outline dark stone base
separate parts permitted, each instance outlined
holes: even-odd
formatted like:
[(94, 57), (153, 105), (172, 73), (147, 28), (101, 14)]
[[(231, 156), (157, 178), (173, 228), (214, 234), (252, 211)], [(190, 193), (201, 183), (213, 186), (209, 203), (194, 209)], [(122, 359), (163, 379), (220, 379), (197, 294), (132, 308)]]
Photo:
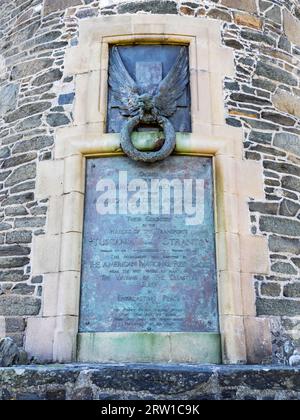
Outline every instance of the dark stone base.
[(28, 366), (13, 368), (0, 368), (0, 400), (143, 400), (157, 400), (162, 399), (173, 400), (300, 400), (300, 369), (284, 367), (264, 366), (214, 366), (168, 365), (71, 365)]

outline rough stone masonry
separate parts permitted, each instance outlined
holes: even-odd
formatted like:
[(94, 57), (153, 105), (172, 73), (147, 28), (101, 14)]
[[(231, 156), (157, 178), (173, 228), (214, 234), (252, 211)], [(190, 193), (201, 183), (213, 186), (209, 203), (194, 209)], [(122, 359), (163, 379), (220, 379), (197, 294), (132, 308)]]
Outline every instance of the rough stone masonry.
[(19, 347), (23, 346), (26, 318), (38, 315), (41, 309), (43, 278), (31, 275), (31, 246), (34, 235), (44, 235), (47, 224), (47, 201), (35, 199), (36, 171), (37, 161), (51, 160), (55, 129), (72, 124), (74, 93), (74, 82), (71, 77), (63, 78), (65, 49), (78, 44), (78, 21), (101, 15), (149, 13), (186, 15), (193, 19), (219, 19), (222, 24), (222, 43), (234, 50), (236, 71), (235, 79), (224, 79), (224, 105), (229, 126), (243, 127), (245, 135), (244, 146), (245, 158), (260, 161), (264, 169), (265, 199), (261, 202), (249, 201), (249, 225), (253, 235), (261, 234), (268, 237), (271, 272), (269, 276), (254, 276), (257, 299), (257, 314), (269, 317), (272, 325), (274, 364), (296, 364), (300, 348), (300, 90), (300, 8), (298, 0), (194, 0), (190, 1), (176, 0), (2, 0), (0, 6), (0, 250), (0, 335), (12, 337)]

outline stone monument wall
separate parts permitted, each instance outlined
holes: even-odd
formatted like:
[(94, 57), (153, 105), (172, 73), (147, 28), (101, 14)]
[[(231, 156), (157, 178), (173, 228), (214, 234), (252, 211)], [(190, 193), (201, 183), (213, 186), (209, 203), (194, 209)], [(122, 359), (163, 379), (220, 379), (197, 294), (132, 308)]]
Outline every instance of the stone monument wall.
[(72, 77), (64, 77), (64, 58), (66, 49), (78, 44), (78, 27), (80, 20), (105, 15), (146, 13), (184, 15), (194, 19), (218, 19), (222, 28), (222, 43), (234, 51), (236, 73), (234, 78), (224, 80), (224, 102), (228, 126), (243, 127), (245, 137), (244, 144), (245, 159), (261, 162), (264, 172), (265, 199), (259, 203), (249, 198), (249, 230), (254, 235), (268, 236), (270, 273), (265, 276), (257, 274), (253, 278), (258, 316), (270, 317), (273, 337), (274, 363), (287, 363), (296, 348), (300, 346), (300, 125), (300, 8), (298, 0), (194, 0), (190, 1), (156, 0), (101, 0), (2, 0), (0, 6), (0, 241), (0, 336), (9, 336), (15, 339), (19, 346), (23, 346), (27, 318), (39, 315), (42, 303), (43, 277), (32, 275), (32, 243), (34, 236), (43, 235), (47, 228), (47, 200), (37, 200), (35, 195), (37, 162), (53, 159), (53, 147), (55, 132), (59, 127), (72, 125), (75, 84)]

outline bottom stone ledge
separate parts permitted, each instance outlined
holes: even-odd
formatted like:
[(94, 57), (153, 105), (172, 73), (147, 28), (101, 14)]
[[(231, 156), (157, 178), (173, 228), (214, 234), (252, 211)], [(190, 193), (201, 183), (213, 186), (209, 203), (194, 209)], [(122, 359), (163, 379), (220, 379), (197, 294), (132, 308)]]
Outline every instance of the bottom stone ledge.
[(181, 365), (119, 364), (70, 364), (66, 365), (25, 366), (0, 369), (0, 400), (296, 400), (300, 399), (300, 368), (293, 368), (277, 366), (235, 366)]

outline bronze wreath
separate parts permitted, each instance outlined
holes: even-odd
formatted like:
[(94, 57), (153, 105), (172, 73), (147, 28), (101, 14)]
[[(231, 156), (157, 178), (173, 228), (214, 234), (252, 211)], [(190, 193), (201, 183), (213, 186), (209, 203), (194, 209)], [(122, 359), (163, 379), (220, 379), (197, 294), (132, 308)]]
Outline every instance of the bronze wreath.
[(165, 117), (159, 116), (157, 120), (158, 125), (162, 127), (164, 132), (165, 140), (163, 145), (161, 149), (157, 151), (149, 152), (145, 152), (137, 150), (134, 146), (132, 142), (131, 136), (133, 131), (139, 124), (144, 122), (140, 116), (137, 116), (130, 119), (125, 123), (121, 132), (121, 147), (125, 154), (131, 158), (136, 161), (141, 161), (150, 163), (163, 160), (169, 156), (174, 150), (176, 146), (176, 135), (175, 130), (171, 122)]

